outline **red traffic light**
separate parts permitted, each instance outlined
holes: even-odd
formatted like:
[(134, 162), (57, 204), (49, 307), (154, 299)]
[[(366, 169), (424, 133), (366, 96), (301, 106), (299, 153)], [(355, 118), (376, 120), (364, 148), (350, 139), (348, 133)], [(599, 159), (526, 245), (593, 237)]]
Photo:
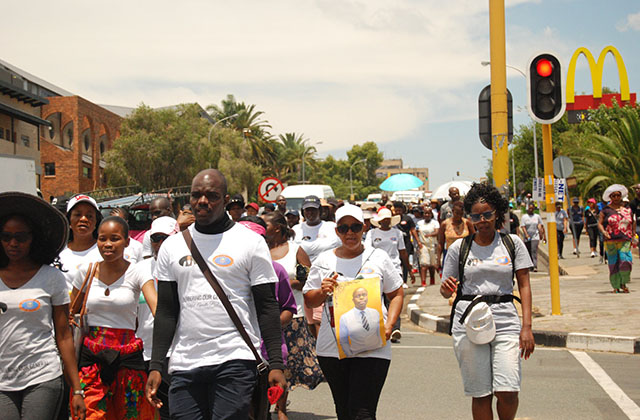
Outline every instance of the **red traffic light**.
[(551, 75), (553, 70), (553, 66), (551, 62), (549, 60), (545, 59), (541, 59), (537, 62), (536, 66), (536, 70), (538, 75), (542, 77), (547, 77)]

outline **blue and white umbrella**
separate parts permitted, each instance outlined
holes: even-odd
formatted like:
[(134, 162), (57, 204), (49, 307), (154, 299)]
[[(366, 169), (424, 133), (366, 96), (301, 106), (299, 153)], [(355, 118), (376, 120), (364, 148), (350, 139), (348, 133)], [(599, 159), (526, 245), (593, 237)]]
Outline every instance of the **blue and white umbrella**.
[(418, 188), (425, 183), (419, 178), (413, 175), (404, 173), (400, 173), (391, 176), (384, 181), (380, 185), (380, 189), (386, 191), (396, 191), (409, 190), (413, 189)]

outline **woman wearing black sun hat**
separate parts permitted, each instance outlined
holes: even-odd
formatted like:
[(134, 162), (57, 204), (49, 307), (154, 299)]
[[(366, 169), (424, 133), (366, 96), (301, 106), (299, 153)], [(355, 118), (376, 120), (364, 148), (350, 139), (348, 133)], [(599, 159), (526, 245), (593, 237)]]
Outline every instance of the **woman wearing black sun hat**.
[(64, 276), (59, 270), (51, 265), (66, 245), (69, 226), (66, 217), (53, 207), (38, 197), (18, 192), (0, 193), (0, 299), (3, 311), (0, 315), (0, 410), (3, 419), (54, 419), (61, 405), (63, 392), (63, 372), (73, 392), (71, 405), (75, 418), (85, 419), (84, 397), (78, 378), (77, 365), (71, 333), (68, 327), (69, 295)]

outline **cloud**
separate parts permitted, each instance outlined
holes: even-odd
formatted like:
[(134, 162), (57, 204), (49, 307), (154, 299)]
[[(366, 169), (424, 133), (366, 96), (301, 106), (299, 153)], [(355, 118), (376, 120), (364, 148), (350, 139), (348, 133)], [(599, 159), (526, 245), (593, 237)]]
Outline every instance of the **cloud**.
[(640, 12), (636, 12), (638, 13), (630, 14), (627, 16), (625, 21), (621, 22), (616, 25), (616, 29), (621, 32), (624, 32), (629, 30), (634, 31), (640, 31)]

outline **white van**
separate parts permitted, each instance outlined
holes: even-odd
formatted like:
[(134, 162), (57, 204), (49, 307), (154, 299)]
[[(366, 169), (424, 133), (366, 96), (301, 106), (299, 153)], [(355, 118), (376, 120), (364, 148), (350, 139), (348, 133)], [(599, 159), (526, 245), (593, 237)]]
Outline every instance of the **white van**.
[(420, 190), (406, 190), (404, 191), (397, 191), (393, 193), (391, 197), (391, 201), (401, 201), (407, 203), (418, 203), (424, 199), (424, 191)]
[(305, 196), (314, 195), (321, 199), (327, 199), (335, 196), (334, 192), (329, 185), (315, 184), (304, 184), (302, 185), (292, 185), (288, 186), (283, 190), (282, 194), (287, 200), (287, 209), (295, 209), (300, 211)]

